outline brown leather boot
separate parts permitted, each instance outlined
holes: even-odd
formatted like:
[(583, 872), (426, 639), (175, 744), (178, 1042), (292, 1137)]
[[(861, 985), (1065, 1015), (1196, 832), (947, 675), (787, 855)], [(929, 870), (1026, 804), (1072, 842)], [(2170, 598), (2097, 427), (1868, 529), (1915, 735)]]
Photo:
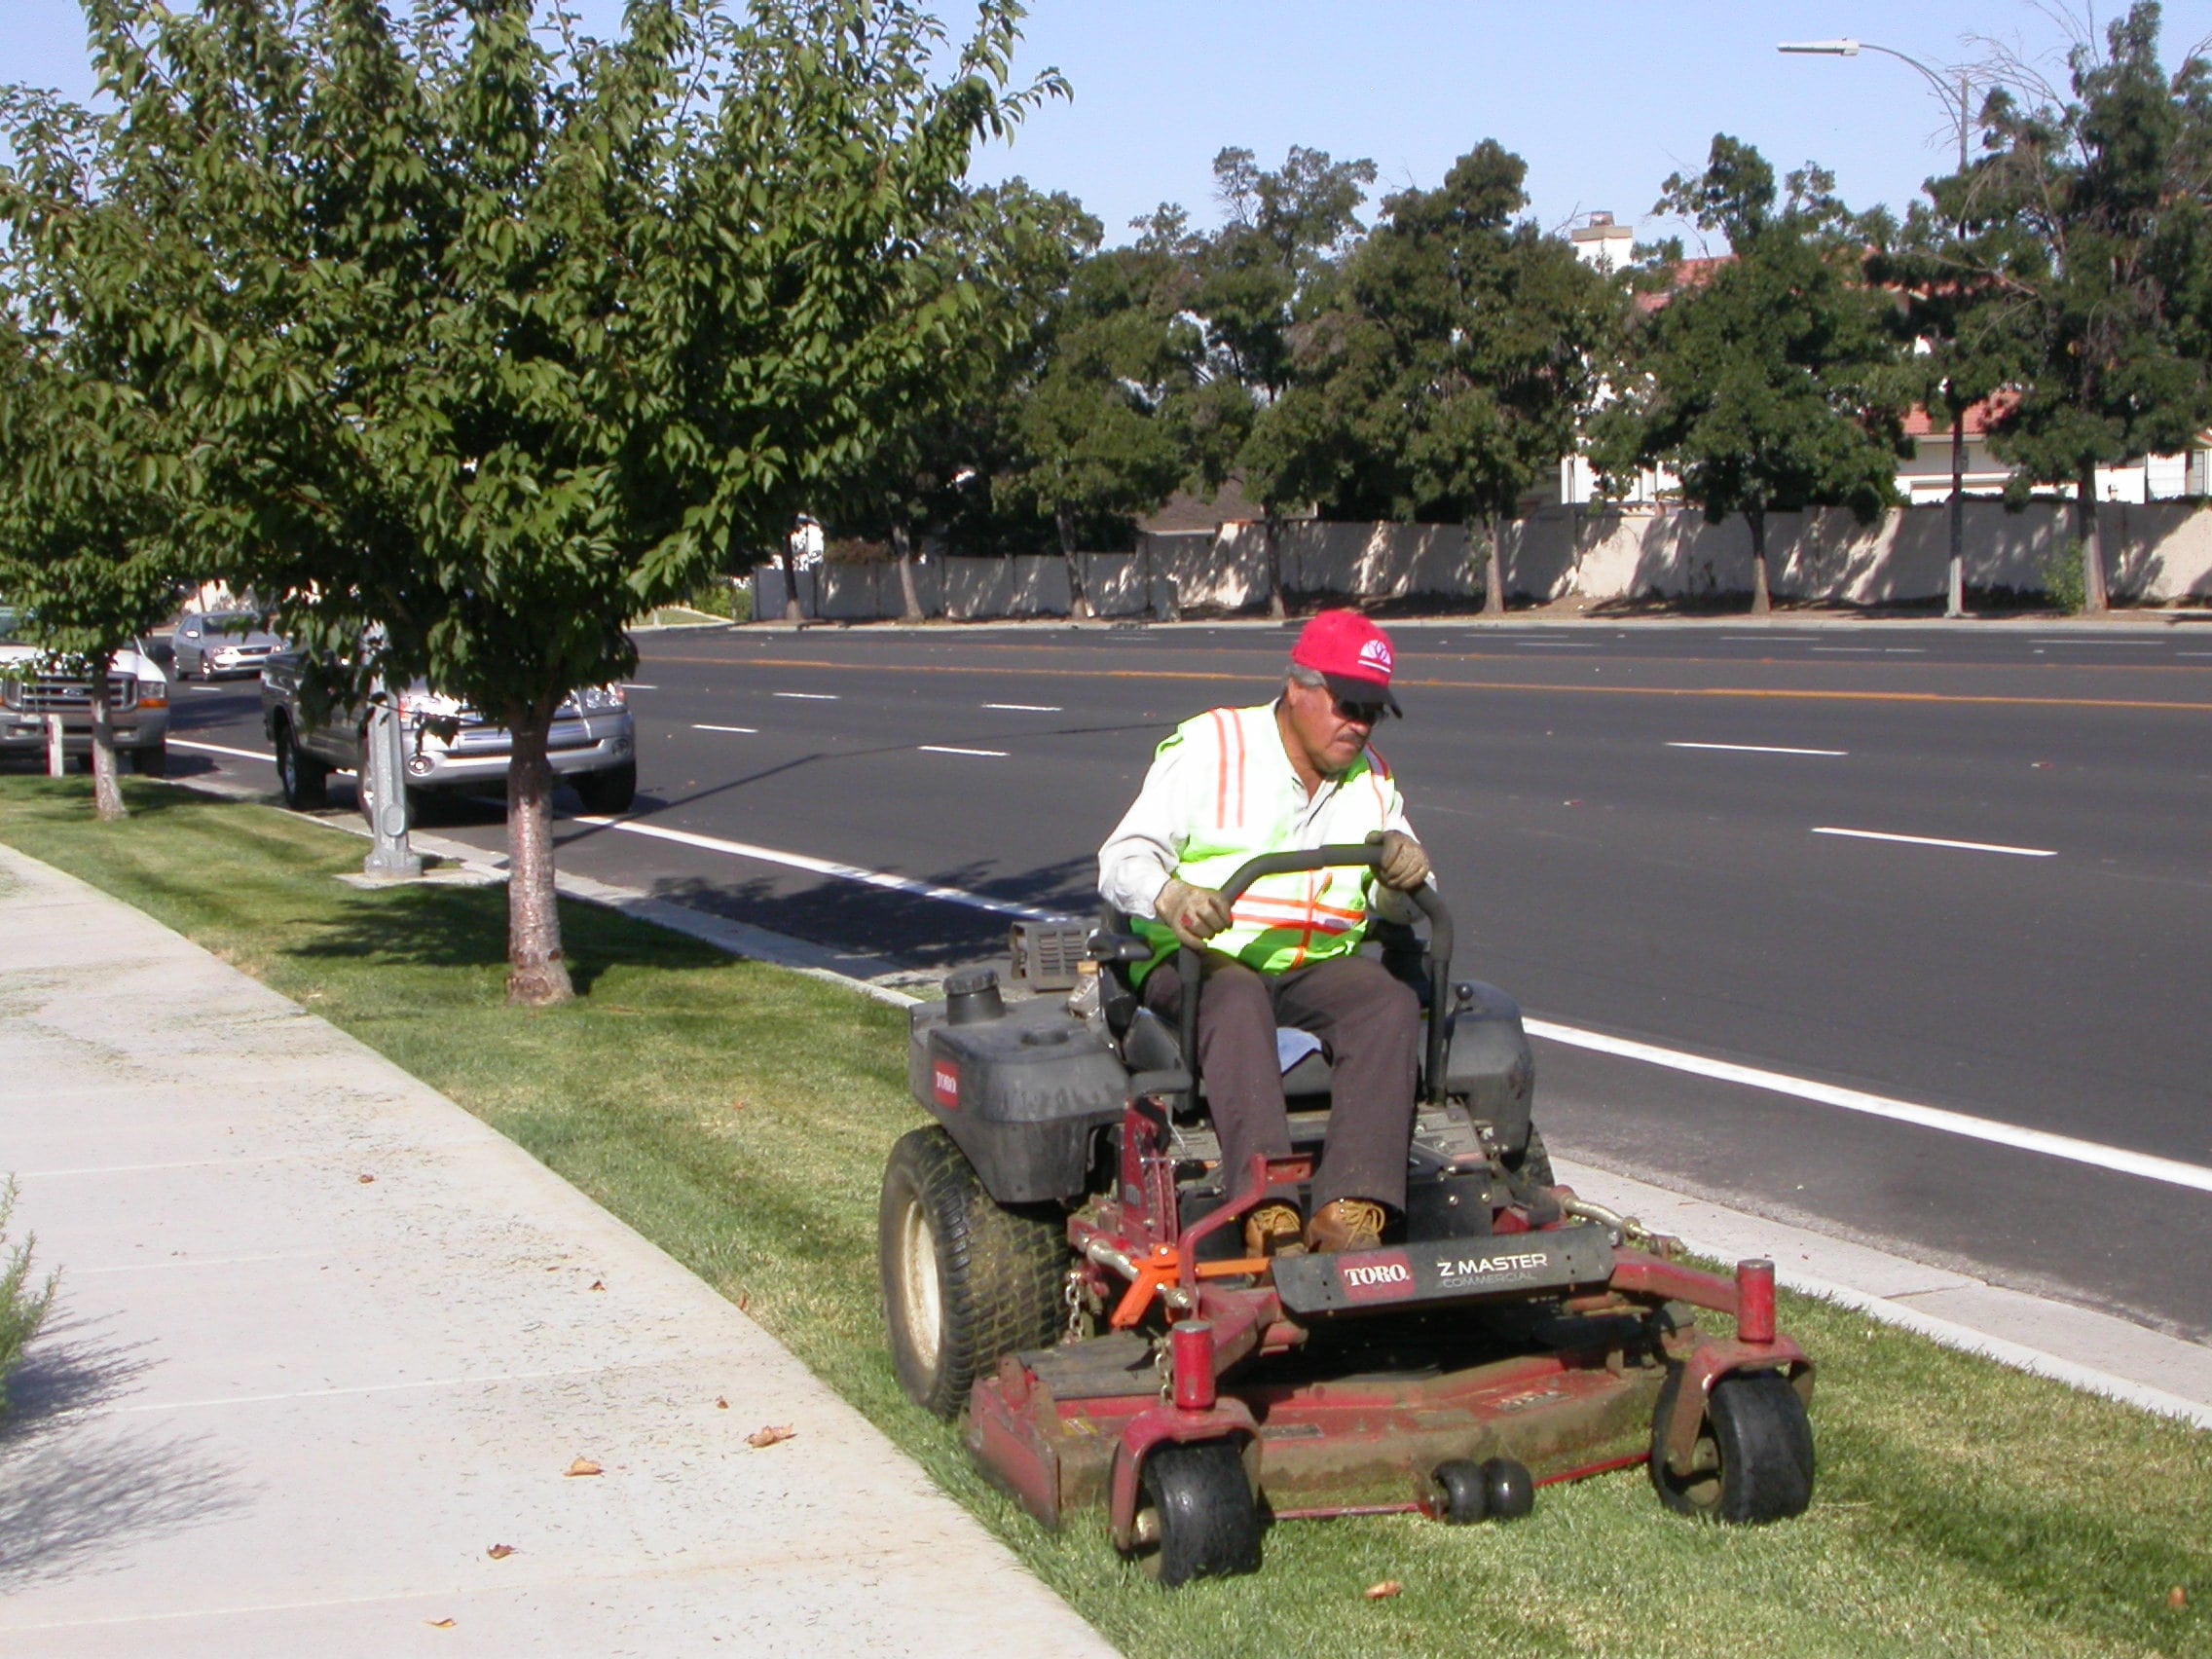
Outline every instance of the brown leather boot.
[(1247, 1257), (1257, 1258), (1305, 1253), (1301, 1220), (1296, 1205), (1280, 1200), (1270, 1200), (1262, 1203), (1245, 1217), (1244, 1237)]
[(1313, 1253), (1333, 1253), (1370, 1250), (1379, 1247), (1386, 1214), (1382, 1205), (1363, 1198), (1340, 1198), (1321, 1207), (1307, 1226), (1305, 1242)]

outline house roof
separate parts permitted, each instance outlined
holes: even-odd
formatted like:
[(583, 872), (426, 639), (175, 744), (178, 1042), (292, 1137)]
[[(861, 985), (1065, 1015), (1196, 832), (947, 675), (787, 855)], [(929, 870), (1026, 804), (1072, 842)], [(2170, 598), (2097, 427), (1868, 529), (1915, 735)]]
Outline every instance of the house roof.
[(1245, 496), (1240, 479), (1231, 477), (1208, 499), (1186, 490), (1179, 490), (1156, 512), (1138, 521), (1140, 532), (1156, 533), (1216, 531), (1223, 523), (1261, 519), (1263, 510)]
[[(1962, 424), (1968, 437), (1984, 436), (1992, 422), (2009, 409), (2016, 400), (2015, 394), (2001, 390), (1990, 398), (1972, 404), (1964, 411)], [(1915, 437), (1947, 435), (1950, 430), (1948, 417), (1936, 417), (1924, 407), (1916, 406), (1905, 417), (1902, 427), (1905, 435)]]

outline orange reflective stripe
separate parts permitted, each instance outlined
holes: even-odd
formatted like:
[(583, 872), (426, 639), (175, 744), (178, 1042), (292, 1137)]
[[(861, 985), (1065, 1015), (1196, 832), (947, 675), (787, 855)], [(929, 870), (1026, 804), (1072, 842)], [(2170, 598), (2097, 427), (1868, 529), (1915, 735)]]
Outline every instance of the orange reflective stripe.
[(1223, 710), (1210, 711), (1210, 717), (1214, 723), (1219, 747), (1219, 765), (1217, 775), (1217, 799), (1215, 820), (1217, 824), (1227, 825), (1227, 806), (1229, 764), (1229, 745)]
[(1246, 754), (1241, 720), (1233, 714), (1229, 719), (1229, 724), (1235, 742), (1237, 778), (1235, 823), (1240, 826), (1244, 825), (1246, 813)]

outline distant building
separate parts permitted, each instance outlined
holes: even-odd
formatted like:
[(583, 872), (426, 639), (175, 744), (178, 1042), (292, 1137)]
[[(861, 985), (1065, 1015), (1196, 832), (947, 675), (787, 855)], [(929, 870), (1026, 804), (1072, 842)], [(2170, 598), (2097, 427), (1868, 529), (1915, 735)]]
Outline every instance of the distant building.
[(1631, 263), (1635, 239), (1633, 228), (1616, 223), (1610, 211), (1597, 211), (1589, 214), (1584, 223), (1569, 230), (1568, 237), (1578, 258), (1608, 275), (1624, 269)]

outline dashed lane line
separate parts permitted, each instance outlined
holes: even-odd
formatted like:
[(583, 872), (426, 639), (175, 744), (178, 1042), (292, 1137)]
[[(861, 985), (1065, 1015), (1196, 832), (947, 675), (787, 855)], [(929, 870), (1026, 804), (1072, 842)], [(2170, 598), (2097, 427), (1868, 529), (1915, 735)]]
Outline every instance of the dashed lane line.
[(936, 754), (978, 757), (1008, 758), (1009, 752), (994, 750), (924, 744), (916, 746), (918, 752)]
[(1567, 1045), (1708, 1079), (1744, 1086), (1847, 1111), (2212, 1194), (2212, 1167), (2092, 1142), (1690, 1053), (1530, 1017), (1524, 1021), (1529, 1034)]
[[(1643, 686), (1615, 684), (1446, 680), (1397, 676), (1395, 686), (1453, 691), (1530, 692), (1695, 699), (1706, 698), (1821, 702), (2151, 711), (2212, 715), (2212, 702), (1973, 693), (1885, 691), (1723, 686)], [(848, 673), (884, 673), (904, 676), (957, 674), (1007, 675), (1003, 664), (882, 663), (822, 659), (688, 657), (655, 659), (729, 669), (771, 667), (836, 670)], [(1059, 668), (1024, 664), (1018, 673), (1029, 678), (1280, 684), (1280, 671)], [(2169, 672), (2201, 675), (2204, 670), (2175, 668)], [(1057, 647), (991, 647), (1004, 650)], [(778, 692), (777, 696), (821, 695)]]
[(948, 903), (997, 915), (1042, 921), (1066, 921), (1065, 915), (989, 896), (804, 855), (645, 823), (600, 816), (580, 816), (571, 821), (729, 856), (784, 866), (889, 891)]
[(184, 739), (171, 736), (166, 739), (167, 746), (197, 752), (214, 754), (274, 764), (272, 757), (266, 754), (230, 747)]
[(840, 694), (817, 693), (794, 691), (774, 691), (771, 696), (782, 699), (794, 700), (821, 700), (830, 701), (840, 700)]
[(693, 723), (692, 729), (711, 732), (754, 735), (757, 733), (757, 728), (747, 726), (699, 723)]
[(1011, 703), (995, 703), (987, 702), (980, 705), (983, 709), (1010, 712), (1060, 713), (1065, 711), (1062, 706), (1037, 705)]
[(1847, 757), (1850, 752), (1827, 749), (1686, 741), (1667, 741), (1665, 747), (1686, 750), (1834, 757)]
[(1966, 851), (2032, 858), (2057, 857), (2056, 850), (2033, 848), (1835, 827), (1817, 827), (1811, 832), (1817, 834)]

